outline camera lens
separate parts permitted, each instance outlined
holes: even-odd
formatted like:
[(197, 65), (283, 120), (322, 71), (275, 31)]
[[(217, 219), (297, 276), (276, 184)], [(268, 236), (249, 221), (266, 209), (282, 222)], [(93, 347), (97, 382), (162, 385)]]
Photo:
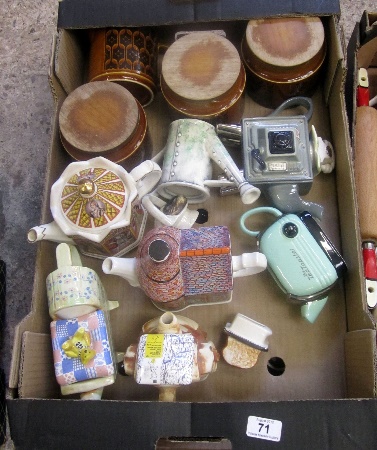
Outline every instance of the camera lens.
[(294, 238), (298, 233), (298, 226), (293, 223), (289, 222), (285, 224), (284, 223), (282, 230), (284, 235), (289, 238)]
[(269, 149), (271, 154), (291, 154), (295, 152), (294, 145), (294, 141), (293, 132), (288, 130), (281, 130), (277, 131), (269, 131), (268, 135), (269, 143)]

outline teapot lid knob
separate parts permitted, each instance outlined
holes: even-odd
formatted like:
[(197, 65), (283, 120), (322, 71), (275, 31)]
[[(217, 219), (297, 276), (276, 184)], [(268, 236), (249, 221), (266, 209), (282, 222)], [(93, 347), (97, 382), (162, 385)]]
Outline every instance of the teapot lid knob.
[(85, 180), (80, 180), (78, 184), (78, 189), (81, 196), (86, 197), (94, 195), (94, 194), (96, 190), (95, 184), (92, 180), (84, 179)]

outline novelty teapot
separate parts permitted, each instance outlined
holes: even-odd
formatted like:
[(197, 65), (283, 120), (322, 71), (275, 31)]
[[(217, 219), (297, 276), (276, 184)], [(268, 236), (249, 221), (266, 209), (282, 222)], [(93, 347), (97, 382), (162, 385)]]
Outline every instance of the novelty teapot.
[(112, 342), (110, 320), (108, 311), (119, 306), (118, 301), (108, 301), (104, 287), (95, 271), (82, 265), (81, 259), (76, 247), (61, 242), (56, 249), (57, 269), (48, 275), (46, 280), (47, 294), (50, 315), (53, 320), (50, 325), (51, 332), (52, 350), (56, 380), (60, 386), (62, 395), (80, 394), (81, 399), (88, 400), (96, 400), (101, 399), (103, 388), (114, 383), (116, 374), (115, 366), (116, 362)]
[[(214, 126), (201, 120), (195, 119), (180, 119), (170, 123), (167, 141), (163, 150), (153, 158), (158, 162), (163, 156), (162, 173), (161, 178), (154, 192), (167, 200), (179, 195), (186, 197), (189, 204), (202, 202), (210, 198), (210, 187), (220, 187), (228, 185), (236, 185), (243, 203), (250, 204), (256, 201), (260, 195), (260, 190), (251, 184), (245, 179), (221, 141), (218, 137)], [(220, 181), (212, 179), (212, 161), (225, 172), (227, 180)]]
[[(307, 211), (314, 216), (321, 219), (323, 212), (323, 207), (317, 203), (305, 201), (301, 196), (309, 193), (315, 176), (321, 172), (326, 173), (331, 173), (335, 166), (335, 154), (331, 143), (318, 136), (313, 125), (309, 130), (308, 124), (313, 114), (313, 104), (311, 99), (306, 97), (292, 97), (266, 117), (244, 118), (241, 126), (221, 124), (217, 126), (217, 132), (222, 141), (230, 145), (242, 145), (245, 179), (260, 189), (270, 202), (283, 213), (296, 213)], [(280, 113), (286, 109), (298, 105), (305, 106), (308, 110), (305, 115), (285, 116), (278, 117)]]
[(50, 207), (54, 222), (34, 227), (28, 231), (28, 241), (32, 243), (42, 240), (47, 240), (75, 244), (83, 254), (99, 258), (105, 258), (109, 256), (121, 256), (137, 246), (143, 235), (147, 216), (147, 212), (141, 202), (142, 197), (155, 187), (161, 176), (161, 168), (154, 162), (148, 159), (129, 172), (119, 165), (100, 156), (83, 162), (74, 162), (69, 164), (58, 180), (51, 186), (50, 201)]
[(175, 401), (177, 387), (205, 380), (211, 372), (216, 371), (219, 354), (211, 341), (207, 341), (205, 332), (192, 319), (166, 312), (160, 317), (154, 318), (143, 325), (141, 335), (137, 344), (131, 344), (126, 351), (123, 365), (125, 374), (133, 376), (138, 384), (153, 385), (159, 388), (159, 401)]
[(102, 266), (103, 271), (107, 274), (117, 275), (126, 279), (132, 286), (141, 287), (156, 307), (164, 311), (178, 311), (186, 308), (191, 305), (201, 305), (230, 302), (232, 298), (233, 284), (233, 278), (255, 274), (267, 269), (267, 259), (262, 253), (256, 252), (243, 254), (239, 256), (232, 256), (229, 229), (224, 226), (181, 229), (174, 227), (166, 227), (154, 228), (146, 234), (139, 245), (137, 257), (133, 258), (124, 258), (110, 257), (105, 259)]
[[(306, 211), (299, 214), (284, 214), (276, 208), (268, 207), (258, 207), (245, 212), (240, 219), (241, 230), (248, 235), (258, 239), (258, 246), (261, 252), (267, 257), (268, 269), (279, 286), (286, 295), (293, 303), (301, 305), (301, 315), (309, 322), (313, 323), (327, 302), (329, 290), (334, 286), (338, 279), (344, 275), (347, 269), (344, 259), (311, 214)], [(249, 229), (246, 223), (253, 216), (267, 213), (275, 216), (275, 221), (262, 232)]]

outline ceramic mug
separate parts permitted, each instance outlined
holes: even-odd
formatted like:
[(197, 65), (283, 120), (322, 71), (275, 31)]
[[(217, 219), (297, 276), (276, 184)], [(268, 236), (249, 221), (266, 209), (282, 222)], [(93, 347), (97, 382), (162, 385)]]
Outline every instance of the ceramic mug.
[(46, 283), (49, 312), (51, 318), (55, 319), (70, 319), (91, 313), (96, 310), (110, 310), (119, 306), (118, 302), (114, 301), (108, 301), (106, 293), (99, 277), (95, 271), (90, 268), (82, 266), (81, 260), (77, 250), (74, 246), (63, 243), (58, 245), (56, 252), (57, 262), (58, 268), (47, 276)]
[(112, 81), (122, 85), (128, 89), (141, 104), (142, 106), (146, 106), (152, 102), (157, 90), (156, 83), (157, 51), (157, 42), (156, 37), (150, 29), (144, 28), (140, 29), (136, 28), (108, 28), (104, 29), (90, 30), (90, 44), (89, 67), (88, 81)]
[[(210, 197), (210, 187), (222, 187), (234, 183), (239, 190), (243, 203), (250, 204), (257, 200), (261, 191), (247, 182), (217, 135), (214, 126), (207, 122), (196, 119), (179, 119), (170, 124), (167, 142), (164, 148), (159, 154), (163, 156), (162, 173), (159, 183), (155, 188), (155, 192), (165, 198), (171, 199), (179, 194), (187, 198), (188, 203), (201, 203)], [(227, 180), (212, 180), (212, 160), (226, 173)]]

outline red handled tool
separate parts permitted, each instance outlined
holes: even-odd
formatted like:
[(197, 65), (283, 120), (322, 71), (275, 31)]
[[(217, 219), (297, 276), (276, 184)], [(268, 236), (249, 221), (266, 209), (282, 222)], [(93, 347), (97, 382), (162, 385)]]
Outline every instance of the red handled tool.
[(366, 285), (367, 303), (369, 308), (375, 308), (377, 304), (377, 270), (376, 247), (374, 241), (364, 241), (362, 245), (363, 256), (364, 266), (364, 273)]
[(357, 106), (369, 106), (370, 95), (369, 92), (369, 82), (368, 77), (367, 70), (361, 67), (358, 71), (358, 77), (357, 96), (356, 98), (357, 102)]

